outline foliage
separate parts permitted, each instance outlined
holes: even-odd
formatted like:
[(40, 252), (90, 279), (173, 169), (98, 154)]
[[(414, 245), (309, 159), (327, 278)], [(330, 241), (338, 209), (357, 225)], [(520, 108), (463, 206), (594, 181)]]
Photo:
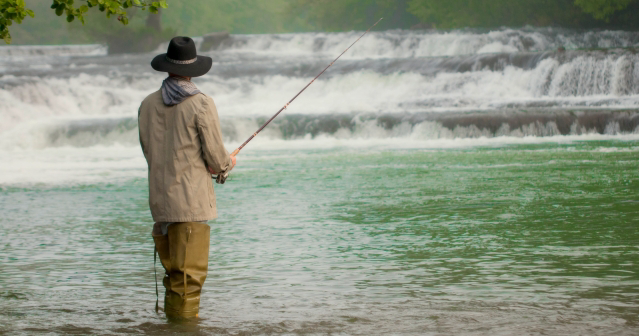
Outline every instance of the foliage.
[[(357, 29), (366, 29), (368, 25), (382, 15), (385, 19), (379, 28), (429, 28), (434, 27), (446, 29), (468, 27), (480, 27), (487, 28), (503, 26), (519, 27), (524, 25), (543, 26), (557, 26), (575, 28), (593, 28), (604, 27), (634, 29), (638, 26), (636, 18), (636, 8), (631, 5), (639, 4), (639, 0), (290, 0), (290, 15), (301, 17), (312, 26), (321, 30), (338, 31)], [(385, 20), (390, 17), (395, 20)]]
[[(270, 32), (285, 32), (287, 23), (294, 20), (287, 20), (282, 9), (286, 7), (286, 0), (261, 0), (239, 1), (217, 0), (191, 0), (187, 1), (174, 1), (170, 3), (170, 10), (162, 11), (161, 16), (147, 15), (138, 9), (129, 10), (131, 22), (128, 26), (119, 25), (112, 20), (107, 20), (103, 18), (90, 18), (92, 25), (75, 30), (79, 33), (87, 33), (94, 41), (108, 44), (110, 53), (139, 52), (155, 50), (159, 44), (168, 40), (175, 35), (194, 36), (201, 36), (212, 32), (227, 31), (235, 33)], [(152, 27), (149, 23), (150, 18), (161, 18), (161, 23), (157, 21), (157, 26)], [(162, 29), (161, 26), (172, 27), (168, 29)]]
[[(278, 33), (308, 31), (331, 31), (362, 30), (367, 28), (380, 17), (385, 17), (375, 29), (444, 28), (480, 27), (487, 28), (504, 26), (519, 27), (527, 25), (575, 28), (639, 29), (637, 14), (639, 10), (639, 0), (282, 0), (175, 0), (170, 2), (170, 9), (163, 12), (161, 17), (162, 25), (174, 28), (174, 34), (189, 36), (199, 36), (218, 31), (225, 31), (236, 34), (253, 33)], [(0, 0), (0, 36), (10, 42), (9, 27), (12, 22), (23, 24), (11, 26), (14, 43), (28, 44), (93, 43), (104, 43), (119, 36), (135, 45), (135, 38), (145, 38), (139, 47), (160, 38), (170, 32), (165, 30), (152, 31), (145, 28), (144, 20), (149, 12), (155, 12), (166, 5), (168, 1), (138, 0), (28, 0), (25, 8), (24, 0)], [(51, 4), (54, 10), (74, 23), (68, 24), (54, 15), (40, 15), (48, 11)], [(86, 18), (92, 24), (75, 29)], [(38, 15), (33, 19), (24, 19), (34, 12)], [(112, 16), (118, 17), (120, 22), (107, 18)]]
[(360, 0), (291, 0), (289, 8), (289, 16), (300, 17), (304, 18), (313, 28), (326, 31), (365, 30), (380, 18), (385, 17), (378, 27), (380, 29), (403, 28), (410, 28), (411, 25), (419, 23), (417, 18), (407, 11), (407, 6), (408, 0), (370, 0), (366, 1)]
[(199, 36), (213, 32), (225, 31), (236, 34), (259, 33), (277, 33), (307, 30), (312, 28), (300, 17), (288, 16), (286, 10), (292, 0), (189, 0), (187, 1), (172, 1), (170, 10), (163, 13), (163, 24), (176, 28), (179, 34), (190, 36)]
[[(159, 1), (137, 0), (85, 0), (86, 4), (75, 7), (74, 0), (53, 0), (50, 8), (54, 10), (57, 16), (65, 15), (67, 22), (72, 22), (77, 18), (80, 22), (85, 23), (85, 14), (93, 7), (98, 8), (100, 12), (105, 12), (107, 18), (115, 15), (122, 24), (127, 25), (129, 21), (128, 15), (126, 9), (135, 7), (143, 9), (148, 8), (151, 13), (158, 13), (159, 8), (167, 8), (168, 6), (165, 0)], [(22, 23), (23, 19), (28, 15), (34, 18), (35, 14), (31, 9), (26, 8), (25, 0), (0, 0), (0, 38), (4, 39), (5, 43), (11, 43), (11, 37), (9, 29), (13, 22)]]
[(528, 25), (543, 26), (551, 25), (570, 26), (576, 21), (582, 20), (580, 11), (574, 7), (571, 0), (537, 0), (533, 1), (509, 0), (450, 0), (446, 1), (410, 0), (409, 5), (409, 11), (418, 17), (423, 22), (430, 22), (442, 28), (475, 27), (518, 26)]
[[(477, 27), (516, 26), (528, 25), (543, 26), (557, 26), (581, 28), (606, 27), (611, 25), (599, 23), (593, 19), (609, 22), (614, 13), (625, 9), (636, 0), (451, 0), (443, 1), (421, 0), (410, 0), (408, 10), (415, 15), (423, 22), (432, 22), (443, 28)], [(613, 22), (613, 27), (626, 27), (630, 28), (637, 25), (632, 20), (623, 19)]]
[(9, 32), (9, 26), (11, 26), (13, 22), (21, 23), (25, 19), (27, 15), (31, 17), (35, 16), (33, 11), (29, 9), (25, 8), (26, 5), (24, 0), (0, 0), (0, 37), (7, 43), (11, 43), (11, 36)]
[(133, 9), (128, 12), (130, 21), (127, 25), (123, 25), (116, 22), (96, 13), (92, 13), (89, 19), (93, 24), (86, 26), (75, 26), (72, 30), (90, 36), (93, 42), (104, 43), (108, 45), (109, 54), (144, 52), (155, 50), (160, 43), (170, 40), (176, 33), (175, 29), (169, 28), (162, 28), (160, 20), (162, 14), (156, 14), (138, 9)]
[(586, 12), (590, 14), (597, 19), (602, 20), (608, 22), (611, 16), (616, 12), (624, 9), (636, 0), (575, 0), (575, 4), (581, 8)]

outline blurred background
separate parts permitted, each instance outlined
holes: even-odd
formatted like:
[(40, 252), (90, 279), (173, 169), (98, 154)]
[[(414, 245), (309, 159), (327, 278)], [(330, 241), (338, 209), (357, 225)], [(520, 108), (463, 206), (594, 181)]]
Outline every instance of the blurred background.
[(170, 9), (162, 9), (159, 15), (136, 9), (129, 9), (130, 26), (124, 27), (114, 19), (109, 20), (96, 10), (88, 12), (88, 24), (83, 26), (78, 20), (70, 24), (56, 16), (49, 0), (31, 0), (26, 3), (36, 14), (35, 18), (28, 18), (21, 24), (12, 25), (13, 44), (57, 44), (106, 43), (118, 36), (123, 39), (131, 39), (149, 35), (165, 33), (171, 35), (200, 36), (213, 32), (228, 32), (233, 34), (284, 33), (300, 32), (365, 30), (381, 16), (385, 19), (378, 25), (378, 30), (399, 29), (439, 29), (521, 27), (525, 26), (542, 27), (557, 27), (577, 29), (601, 29), (634, 30), (639, 27), (635, 14), (639, 9), (639, 2), (630, 0), (605, 1), (601, 0), (547, 0), (525, 1), (516, 0), (474, 1), (465, 0), (445, 1), (411, 0), (347, 0), (343, 1), (325, 0), (241, 0), (237, 1), (217, 0), (169, 1)]

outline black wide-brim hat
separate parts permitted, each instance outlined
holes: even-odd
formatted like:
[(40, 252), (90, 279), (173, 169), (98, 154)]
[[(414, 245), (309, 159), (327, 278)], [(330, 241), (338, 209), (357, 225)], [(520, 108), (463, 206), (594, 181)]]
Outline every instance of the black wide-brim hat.
[(170, 42), (166, 53), (158, 55), (152, 60), (151, 65), (153, 69), (163, 72), (167, 72), (186, 77), (197, 77), (206, 74), (212, 66), (212, 60), (210, 57), (197, 55), (195, 44), (191, 38), (179, 36), (173, 38)]

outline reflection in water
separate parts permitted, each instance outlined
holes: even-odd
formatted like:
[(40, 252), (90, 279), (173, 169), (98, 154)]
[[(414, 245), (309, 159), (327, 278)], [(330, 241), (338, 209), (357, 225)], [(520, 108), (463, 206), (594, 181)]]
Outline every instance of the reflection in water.
[(517, 333), (582, 334), (633, 334), (639, 329), (639, 281), (637, 264), (639, 166), (637, 142), (588, 142), (569, 144), (544, 144), (453, 150), (356, 151), (352, 150), (278, 151), (247, 152), (228, 184), (216, 187), (221, 218), (211, 223), (210, 273), (203, 292), (200, 321), (174, 324), (155, 314), (151, 225), (145, 178), (110, 184), (84, 184), (66, 188), (38, 185), (0, 188), (0, 229), (0, 332), (46, 332), (86, 334), (111, 333), (248, 333), (377, 333), (509, 334)]

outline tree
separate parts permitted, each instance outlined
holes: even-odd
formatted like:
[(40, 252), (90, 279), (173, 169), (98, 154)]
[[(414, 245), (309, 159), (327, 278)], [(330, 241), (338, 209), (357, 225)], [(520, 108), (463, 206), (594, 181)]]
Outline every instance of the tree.
[(525, 25), (542, 26), (556, 26), (581, 28), (608, 27), (631, 29), (636, 26), (636, 17), (631, 17), (637, 10), (633, 10), (633, 6), (639, 4), (638, 0), (445, 0), (409, 0), (408, 11), (425, 23), (435, 24), (441, 28), (480, 27), (485, 28), (504, 26), (516, 27)]
[(422, 21), (434, 24), (440, 28), (476, 27), (489, 28), (503, 26), (509, 26), (514, 27), (527, 25), (542, 26), (566, 26), (570, 27), (579, 26), (585, 16), (580, 10), (573, 5), (574, 0), (451, 0), (443, 1), (421, 0), (410, 0), (408, 10)]
[(356, 29), (363, 30), (368, 28), (381, 17), (385, 18), (376, 29), (408, 28), (420, 22), (417, 18), (407, 11), (408, 0), (289, 0), (288, 16), (302, 18), (313, 28), (328, 31), (348, 31)]
[(575, 0), (575, 5), (579, 6), (585, 12), (591, 14), (595, 18), (599, 20), (609, 21), (611, 16), (616, 12), (625, 9), (626, 7), (636, 0)]
[[(100, 12), (105, 12), (107, 17), (116, 16), (118, 21), (124, 25), (128, 24), (129, 20), (126, 9), (138, 7), (144, 10), (148, 8), (151, 13), (158, 13), (159, 8), (167, 8), (168, 6), (165, 0), (158, 1), (140, 0), (84, 0), (82, 5), (78, 7), (74, 7), (74, 0), (53, 0), (51, 7), (55, 12), (57, 16), (61, 16), (65, 13), (67, 22), (73, 22), (76, 18), (85, 24), (85, 14), (92, 8), (98, 8)], [(30, 9), (26, 8), (25, 0), (0, 0), (0, 36), (7, 44), (11, 43), (11, 37), (9, 27), (15, 22), (19, 24), (28, 16), (33, 18), (36, 14)]]
[(134, 53), (147, 52), (157, 49), (158, 45), (169, 40), (176, 35), (176, 30), (170, 27), (163, 27), (161, 13), (154, 14), (148, 11), (142, 11), (138, 9), (134, 9), (128, 12), (130, 22), (126, 25), (122, 25), (115, 21), (104, 17), (99, 12), (91, 13), (86, 18), (91, 21), (91, 25), (83, 26), (75, 25), (69, 28), (77, 33), (89, 36), (94, 43), (100, 43), (108, 45), (108, 54)]

